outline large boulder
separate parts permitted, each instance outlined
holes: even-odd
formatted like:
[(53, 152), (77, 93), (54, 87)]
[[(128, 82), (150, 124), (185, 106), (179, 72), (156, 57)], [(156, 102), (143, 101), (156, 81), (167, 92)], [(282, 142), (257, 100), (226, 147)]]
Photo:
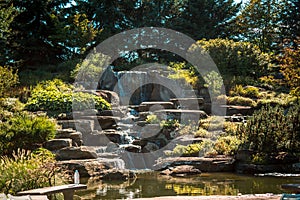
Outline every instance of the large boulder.
[(83, 146), (79, 147), (66, 147), (57, 151), (56, 156), (57, 160), (63, 160), (80, 159), (93, 159), (97, 158), (97, 154), (94, 148), (92, 147)]

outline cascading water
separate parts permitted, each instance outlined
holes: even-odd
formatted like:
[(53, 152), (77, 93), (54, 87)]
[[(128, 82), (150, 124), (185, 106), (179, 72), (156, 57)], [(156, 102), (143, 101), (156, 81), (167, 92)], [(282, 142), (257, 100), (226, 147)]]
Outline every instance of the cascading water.
[[(148, 73), (147, 72), (137, 71), (121, 71), (119, 72), (114, 72), (114, 76), (117, 78), (117, 82), (114, 91), (118, 93), (120, 97), (120, 101), (125, 105), (128, 105), (128, 103), (138, 104), (144, 101), (148, 100), (146, 94), (146, 88), (147, 83), (150, 83), (150, 77)], [(138, 93), (135, 91), (139, 91)]]

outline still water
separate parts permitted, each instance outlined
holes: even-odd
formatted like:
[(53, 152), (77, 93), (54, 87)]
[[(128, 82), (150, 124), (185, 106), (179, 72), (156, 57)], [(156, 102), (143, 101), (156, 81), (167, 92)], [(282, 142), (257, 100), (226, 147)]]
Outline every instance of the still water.
[(267, 193), (281, 194), (284, 193), (280, 186), (287, 183), (300, 183), (300, 177), (290, 177), (292, 176), (283, 177), (265, 176), (261, 177), (255, 176), (241, 175), (230, 173), (203, 173), (200, 175), (188, 177), (174, 178), (160, 175), (156, 172), (145, 172), (137, 174), (137, 179), (123, 182), (109, 181), (110, 182), (99, 181), (94, 181), (90, 180), (82, 181), (88, 185), (88, 189), (86, 190), (76, 192), (77, 195), (84, 199), (127, 199), (163, 196), (192, 195), (190, 196), (201, 195), (229, 195)]

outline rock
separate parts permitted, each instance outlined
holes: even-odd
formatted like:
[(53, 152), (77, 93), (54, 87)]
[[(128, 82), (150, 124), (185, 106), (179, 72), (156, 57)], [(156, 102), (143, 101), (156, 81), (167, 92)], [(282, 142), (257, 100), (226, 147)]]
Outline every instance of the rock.
[(82, 146), (80, 147), (66, 147), (57, 151), (56, 156), (57, 160), (63, 160), (80, 159), (92, 159), (97, 158), (97, 154), (93, 147)]
[(44, 148), (49, 149), (47, 150), (53, 151), (61, 149), (67, 147), (71, 147), (72, 145), (72, 140), (70, 139), (53, 139), (51, 140), (50, 140), (44, 143)]
[(171, 102), (153, 101), (149, 101), (151, 102), (142, 102), (139, 107), (139, 112), (153, 111), (158, 110), (166, 109), (170, 109), (174, 108), (174, 104)]
[[(82, 137), (82, 133), (78, 132), (75, 132), (75, 130), (69, 129), (64, 129), (57, 131), (56, 137), (57, 139), (66, 138), (71, 138), (72, 140), (72, 146), (81, 146), (83, 144)], [(63, 131), (64, 130), (66, 131)]]
[(99, 90), (101, 91), (96, 91), (97, 95), (98, 95), (107, 101), (113, 106), (111, 107), (118, 107), (120, 105), (120, 101), (119, 97), (117, 93), (109, 90)]
[(153, 113), (160, 116), (165, 115), (169, 116), (171, 118), (179, 120), (179, 121), (188, 122), (191, 120), (193, 120), (197, 121), (200, 119), (204, 119), (208, 117), (208, 116), (204, 111), (198, 110), (194, 110), (176, 109), (166, 109), (162, 110), (158, 110)]
[(100, 130), (111, 129), (115, 129), (118, 121), (120, 120), (120, 117), (110, 116), (85, 116), (87, 117), (83, 117), (83, 119), (92, 120), (94, 121), (94, 125), (93, 130)]
[(124, 150), (130, 152), (137, 153), (141, 152), (141, 146), (130, 144), (126, 144), (128, 145), (122, 145), (122, 148), (124, 148)]
[(118, 151), (120, 147), (119, 148), (119, 144), (113, 142), (109, 142), (107, 145), (106, 150), (106, 152), (110, 153)]
[(182, 165), (189, 165), (193, 166), (203, 172), (233, 172), (234, 170), (234, 166), (235, 160), (231, 157), (217, 157), (213, 158), (195, 157), (169, 157), (160, 160), (154, 165), (154, 169), (159, 170), (164, 169), (168, 169), (166, 168)]
[(179, 165), (181, 166), (171, 167), (167, 169), (162, 171), (161, 174), (165, 175), (176, 176), (182, 177), (185, 176), (190, 175), (201, 174), (201, 172), (200, 170), (195, 168), (194, 166), (188, 165)]
[(108, 167), (104, 162), (99, 161), (95, 159), (87, 159), (85, 160), (73, 160), (59, 161), (58, 160), (57, 165), (72, 171), (78, 170), (80, 175), (80, 177), (89, 177), (93, 176), (95, 172), (98, 172), (109, 169), (109, 165)]
[(169, 100), (174, 104), (175, 108), (185, 109), (194, 110), (198, 110), (202, 108), (203, 108), (204, 100), (203, 98), (174, 98)]
[(112, 171), (106, 171), (102, 178), (102, 180), (108, 181), (117, 180), (127, 180), (128, 176), (120, 171), (110, 170)]
[(94, 129), (94, 122), (93, 120), (77, 119), (75, 120), (58, 120), (58, 122), (57, 123), (62, 126), (62, 129), (73, 129), (77, 131), (83, 133), (81, 134), (87, 133), (91, 133)]
[(149, 152), (153, 152), (159, 150), (160, 148), (157, 144), (150, 142), (149, 142), (143, 147), (142, 152), (144, 153)]
[(125, 115), (125, 114), (122, 110), (115, 108), (111, 110), (106, 110), (100, 111), (96, 114), (99, 116), (111, 116), (124, 117)]

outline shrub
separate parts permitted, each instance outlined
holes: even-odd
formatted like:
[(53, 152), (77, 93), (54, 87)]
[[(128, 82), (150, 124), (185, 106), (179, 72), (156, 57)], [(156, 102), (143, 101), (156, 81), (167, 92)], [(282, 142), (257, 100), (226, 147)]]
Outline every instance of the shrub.
[[(260, 77), (266, 73), (266, 69), (269, 67), (271, 59), (270, 55), (262, 52), (259, 47), (251, 43), (247, 42), (236, 42), (232, 40), (224, 39), (215, 39), (207, 40), (203, 39), (198, 41), (196, 45), (192, 47), (196, 49), (200, 46), (209, 53), (212, 58), (216, 64), (225, 81), (227, 80), (230, 83), (233, 77), (244, 77), (251, 76), (252, 78), (256, 78)], [(226, 75), (226, 80), (224, 79)]]
[(232, 155), (236, 153), (238, 149), (240, 144), (241, 144), (241, 140), (239, 139), (235, 136), (220, 136), (215, 143), (214, 148), (217, 152), (218, 154), (225, 155)]
[(169, 68), (173, 71), (168, 77), (175, 80), (180, 80), (185, 81), (183, 82), (190, 85), (194, 88), (196, 88), (199, 83), (199, 78), (195, 69), (195, 68), (183, 62), (177, 63), (172, 62), (169, 64)]
[(230, 91), (230, 95), (233, 96), (240, 96), (252, 98), (258, 98), (259, 96), (259, 88), (252, 86), (243, 87), (242, 85), (237, 85)]
[(95, 89), (95, 86), (97, 86), (97, 82), (95, 81), (99, 80), (100, 76), (104, 69), (108, 66), (109, 62), (109, 58), (103, 54), (94, 52), (94, 53), (89, 54), (89, 55), (88, 59), (83, 60), (81, 63), (77, 64), (75, 68), (71, 73), (71, 77), (77, 80), (75, 82), (82, 83), (85, 88), (90, 89)]
[(10, 157), (6, 156), (2, 156), (0, 160), (0, 192), (6, 193), (15, 194), (20, 191), (38, 188), (53, 185), (59, 181), (63, 182), (67, 179), (62, 172), (58, 176), (59, 170), (55, 165), (54, 155), (50, 152), (46, 150), (42, 150), (32, 153), (28, 151), (22, 150), (18, 150)]
[(0, 97), (2, 97), (6, 96), (8, 91), (10, 90), (12, 86), (16, 85), (18, 82), (18, 77), (17, 73), (14, 73), (12, 68), (8, 67), (4, 67), (0, 66)]
[(228, 99), (227, 100), (229, 105), (235, 105), (244, 106), (248, 106), (255, 107), (256, 106), (256, 102), (250, 98), (238, 96), (233, 96), (235, 97), (228, 97)]
[(69, 112), (73, 109), (77, 111), (94, 108), (100, 110), (104, 110), (111, 109), (111, 105), (101, 97), (92, 94), (80, 92), (72, 92), (72, 86), (65, 83), (58, 79), (55, 79), (51, 81), (46, 81), (39, 84), (33, 89), (31, 98), (27, 101), (26, 108), (31, 111), (47, 111), (49, 115)]
[(30, 115), (26, 113), (19, 113), (21, 114), (16, 114), (10, 118), (5, 122), (0, 124), (0, 151), (1, 155), (10, 155), (14, 151), (15, 151), (19, 148), (32, 150), (42, 145), (46, 141), (54, 138), (56, 131), (56, 123), (52, 120), (45, 116), (38, 116)]
[(199, 122), (199, 127), (207, 130), (214, 131), (219, 130), (223, 130), (224, 124), (224, 118), (219, 116), (212, 116), (206, 119), (201, 119)]
[(180, 124), (178, 120), (176, 119), (169, 119), (165, 120), (162, 120), (160, 124), (160, 126), (161, 128), (174, 130), (180, 127)]
[(150, 124), (158, 124), (160, 121), (157, 116), (158, 115), (150, 114), (152, 115), (148, 115), (146, 119), (146, 122)]
[(273, 107), (269, 105), (263, 107), (259, 110), (255, 111), (253, 115), (247, 122), (246, 126), (243, 125), (239, 126), (238, 133), (241, 138), (244, 142), (243, 147), (260, 153), (270, 154), (278, 152), (283, 151), (294, 153), (299, 152), (300, 144), (300, 103), (298, 103), (286, 109), (280, 106)]
[(173, 150), (173, 155), (178, 156), (186, 156), (197, 155), (202, 148), (202, 144), (200, 143), (194, 143), (196, 144), (191, 144), (186, 146), (182, 145), (177, 145)]
[(208, 132), (207, 130), (200, 127), (195, 133), (194, 131), (194, 135), (197, 139), (197, 137), (202, 138), (211, 138), (212, 137), (212, 133)]
[(211, 91), (211, 94), (210, 94), (213, 98), (216, 97), (221, 94), (221, 89), (223, 84), (223, 80), (221, 76), (217, 72), (213, 71), (211, 71), (211, 72), (207, 74), (203, 77), (205, 81), (205, 82), (204, 86), (209, 88), (208, 89)]
[(15, 114), (13, 113), (17, 113), (22, 111), (24, 107), (24, 103), (23, 105), (18, 99), (14, 98), (0, 98), (0, 121), (5, 121), (7, 120)]

